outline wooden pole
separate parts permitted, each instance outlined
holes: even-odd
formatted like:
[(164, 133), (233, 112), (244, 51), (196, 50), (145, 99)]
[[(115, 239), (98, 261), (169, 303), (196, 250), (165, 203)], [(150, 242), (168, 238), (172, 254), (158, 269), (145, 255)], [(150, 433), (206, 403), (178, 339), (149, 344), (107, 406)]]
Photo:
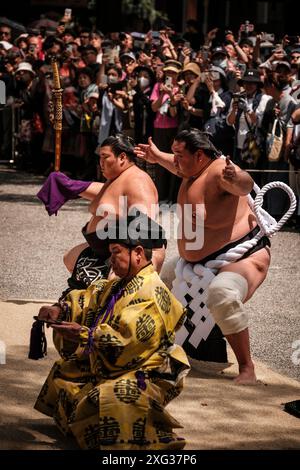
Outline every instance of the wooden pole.
[(62, 93), (63, 91), (61, 87), (58, 66), (57, 60), (54, 56), (52, 59), (53, 79), (53, 87), (52, 94), (53, 92), (54, 114), (54, 118), (55, 140), (55, 160), (54, 171), (60, 171), (61, 153), (61, 145), (62, 123)]

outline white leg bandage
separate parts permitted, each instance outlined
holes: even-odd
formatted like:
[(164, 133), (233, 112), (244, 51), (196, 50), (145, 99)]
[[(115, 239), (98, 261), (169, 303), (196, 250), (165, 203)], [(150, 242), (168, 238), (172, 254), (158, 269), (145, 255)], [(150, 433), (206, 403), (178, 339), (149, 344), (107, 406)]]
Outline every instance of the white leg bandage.
[(227, 335), (241, 332), (248, 327), (248, 317), (244, 310), (242, 301), (246, 298), (248, 290), (248, 284), (246, 279), (242, 276), (234, 272), (223, 272), (216, 275), (208, 287), (208, 295), (206, 304), (219, 327), (224, 335)]

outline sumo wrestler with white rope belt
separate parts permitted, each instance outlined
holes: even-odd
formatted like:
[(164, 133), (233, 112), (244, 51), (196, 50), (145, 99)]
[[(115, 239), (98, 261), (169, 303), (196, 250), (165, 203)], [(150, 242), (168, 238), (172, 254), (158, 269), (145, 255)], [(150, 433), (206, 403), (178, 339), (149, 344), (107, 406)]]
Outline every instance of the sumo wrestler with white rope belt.
[[(178, 203), (182, 211), (182, 237), (178, 241), (178, 249), (180, 257), (176, 265), (172, 291), (183, 304), (191, 309), (192, 313), (179, 332), (175, 342), (182, 344), (188, 341), (195, 347), (202, 339), (206, 339), (216, 322), (233, 349), (239, 365), (239, 374), (235, 381), (239, 384), (256, 383), (254, 365), (251, 357), (248, 324), (248, 316), (244, 308), (244, 303), (249, 300), (266, 277), (270, 261), (270, 236), (277, 231), (294, 211), (296, 202), (292, 190), (282, 183), (271, 183), (272, 187), (279, 186), (288, 193), (291, 203), (290, 209), (278, 224), (261, 208), (264, 192), (272, 188), (268, 186), (260, 191), (254, 202), (250, 195), (255, 185), (250, 175), (231, 162), (229, 158), (221, 157), (206, 134), (197, 129), (183, 130), (176, 136), (172, 148), (173, 154), (162, 153), (149, 138), (149, 145), (138, 145), (135, 150), (137, 156), (151, 163), (157, 163), (177, 175), (183, 177), (178, 196)], [(193, 206), (192, 217), (197, 221), (197, 211), (200, 204), (204, 207), (203, 216), (204, 242), (200, 248), (190, 249), (192, 240), (185, 238), (184, 224), (190, 220), (185, 214), (185, 207)], [(193, 328), (189, 327), (192, 322)]]

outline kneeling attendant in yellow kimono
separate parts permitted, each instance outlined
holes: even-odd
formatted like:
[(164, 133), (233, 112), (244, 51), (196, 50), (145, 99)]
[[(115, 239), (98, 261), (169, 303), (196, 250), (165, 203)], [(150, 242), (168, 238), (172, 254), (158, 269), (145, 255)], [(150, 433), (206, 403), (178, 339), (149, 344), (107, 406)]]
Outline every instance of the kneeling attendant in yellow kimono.
[[(54, 418), (58, 426), (64, 434), (72, 433), (82, 449), (183, 449), (186, 440), (176, 436), (172, 429), (182, 427), (165, 409), (166, 405), (181, 392), (184, 378), (189, 370), (189, 363), (182, 348), (174, 344), (175, 331), (180, 327), (185, 315), (184, 309), (167, 288), (154, 270), (151, 261), (151, 248), (163, 245), (162, 228), (146, 216), (142, 220), (138, 237), (132, 238), (128, 229), (126, 237), (109, 236), (112, 268), (119, 279), (110, 281), (98, 281), (84, 290), (72, 290), (60, 305), (41, 308), (39, 315), (40, 320), (64, 320), (60, 323), (53, 323), (55, 345), (61, 357), (54, 365), (38, 397), (35, 408), (41, 412)], [(129, 227), (133, 219), (129, 215), (126, 221)], [(117, 232), (120, 222), (115, 227)]]

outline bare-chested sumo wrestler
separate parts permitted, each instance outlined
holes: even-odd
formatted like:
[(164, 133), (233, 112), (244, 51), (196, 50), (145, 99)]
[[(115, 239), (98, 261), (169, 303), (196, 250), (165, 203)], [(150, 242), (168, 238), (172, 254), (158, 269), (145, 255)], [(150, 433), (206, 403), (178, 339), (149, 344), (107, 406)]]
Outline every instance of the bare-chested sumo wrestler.
[[(191, 264), (200, 263), (204, 265), (208, 259), (213, 259), (221, 252), (226, 252), (229, 246), (238, 245), (241, 241), (253, 238), (259, 229), (255, 216), (248, 205), (247, 198), (253, 187), (253, 180), (247, 173), (231, 162), (229, 158), (218, 158), (218, 154), (207, 135), (196, 128), (180, 132), (175, 138), (172, 148), (173, 154), (162, 153), (149, 138), (149, 145), (138, 145), (135, 149), (137, 156), (151, 163), (159, 164), (173, 173), (183, 178), (178, 195), (178, 203), (182, 209), (184, 224), (185, 220), (184, 213), (186, 205), (192, 205), (193, 209), (192, 216), (196, 218), (199, 205), (204, 205), (204, 243), (202, 248), (194, 250), (187, 249), (187, 244), (192, 241), (186, 239), (182, 230), (183, 238), (178, 240), (178, 249), (180, 257)], [(269, 239), (264, 237), (240, 259), (221, 268), (208, 287), (208, 295), (206, 303), (215, 321), (230, 344), (236, 356), (239, 366), (239, 374), (235, 381), (240, 384), (256, 382), (254, 366), (251, 358), (248, 325), (248, 318), (243, 305), (250, 298), (266, 277), (270, 261)]]
[[(137, 167), (134, 162), (135, 157), (133, 143), (125, 136), (119, 134), (115, 137), (109, 137), (99, 146), (100, 165), (102, 173), (107, 180), (105, 183), (94, 182), (89, 185), (86, 190), (79, 195), (91, 201), (89, 208), (91, 215), (90, 221), (83, 227), (82, 232), (86, 242), (72, 248), (64, 257), (64, 262), (67, 268), (72, 274), (69, 285), (75, 289), (81, 282), (86, 286), (95, 280), (108, 275), (109, 268), (105, 262), (110, 256), (107, 241), (100, 243), (97, 234), (97, 224), (112, 213), (117, 217), (121, 216), (120, 211), (129, 209), (133, 207), (141, 207), (143, 212), (154, 218), (153, 211), (158, 211), (158, 196), (156, 188), (152, 180), (148, 174)], [(165, 249), (159, 248), (153, 250), (152, 262), (156, 270), (159, 271), (163, 262)], [(122, 206), (126, 201), (126, 208)]]

